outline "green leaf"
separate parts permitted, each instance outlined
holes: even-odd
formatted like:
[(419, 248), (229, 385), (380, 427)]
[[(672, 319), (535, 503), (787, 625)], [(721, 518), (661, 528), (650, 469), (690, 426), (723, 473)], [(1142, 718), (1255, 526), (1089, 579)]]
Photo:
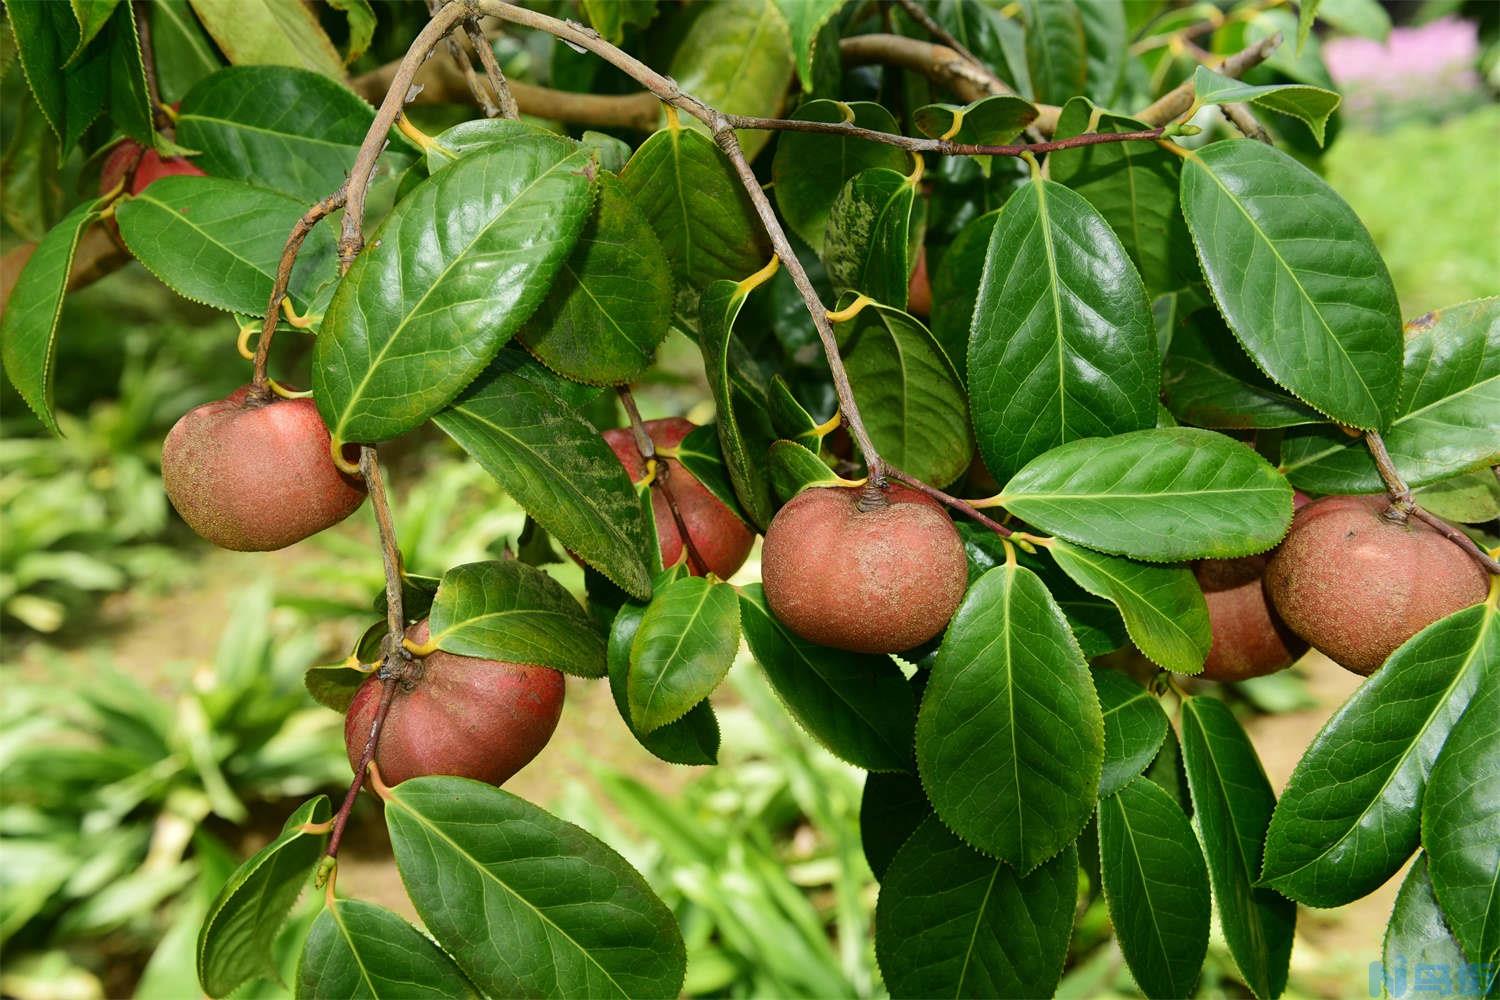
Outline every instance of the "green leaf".
[(1034, 572), (1009, 563), (989, 571), (971, 586), (944, 635), (920, 708), (916, 735), (917, 761), (925, 790), (944, 823), (971, 845), (1027, 872), (1074, 840), (1092, 813), (1103, 761), (1103, 721), (1089, 670), (1058, 606)]
[(895, 855), (932, 811), (917, 775), (905, 772), (868, 772), (865, 778), (860, 807), (860, 840), (866, 860), (878, 882), (883, 879)]
[[(200, 81), (183, 99), (177, 123), (177, 140), (200, 153), (193, 162), (211, 175), (242, 180), (275, 190), (309, 204), (336, 191), (350, 170), (374, 117), (374, 109), (352, 92), (317, 72), (278, 66), (243, 66), (224, 69)], [(396, 169), (390, 154), (386, 154), (386, 170)]]
[[(190, 176), (167, 176), (155, 182), (140, 194), (122, 201), (115, 210), (120, 232), (128, 248), (155, 276), (183, 297), (226, 311), (250, 315), (264, 314), (288, 233), (306, 211), (307, 205), (293, 198), (235, 180)], [(294, 267), (287, 293), (299, 310), (305, 310), (322, 284), (334, 277), (335, 238), (330, 224), (311, 230)]]
[(46, 428), (56, 435), (61, 433), (53, 413), (53, 390), (58, 326), (73, 259), (81, 234), (98, 218), (103, 202), (102, 198), (81, 203), (42, 238), (14, 284), (0, 324), (0, 354), (8, 378)]
[(1210, 920), (1210, 890), (1204, 859), (1189, 821), (1170, 796), (1150, 780), (1141, 776), (1099, 802), (1099, 832), (1103, 889), (1122, 952), (1137, 984), (1148, 997), (1187, 997), (1192, 995), (1206, 953)]
[(119, 6), (120, 0), (69, 0), (72, 11), (79, 27), (80, 37), (68, 59), (71, 63), (88, 45), (108, 23), (115, 10)]
[(406, 1000), (473, 997), (478, 995), (455, 964), (430, 939), (393, 912), (381, 906), (354, 899), (337, 899), (319, 913), (309, 932), (297, 969), (296, 996), (309, 998), (330, 997)]
[(384, 441), (422, 424), (469, 384), (540, 303), (584, 226), (592, 201), (592, 159), (588, 151), (569, 152), (569, 143), (538, 135), (517, 138), (510, 144), (467, 157), (424, 181), (398, 204), (341, 281), (328, 308), (313, 358), (313, 387), (319, 408), (336, 442)]
[(345, 79), (343, 60), (319, 24), (313, 10), (296, 0), (190, 0), (193, 10), (219, 48), (234, 65), (265, 64), (294, 66), (318, 72), (337, 80)]
[(1094, 669), (1092, 676), (1102, 710), (1104, 726), (1104, 757), (1099, 791), (1100, 797), (1112, 795), (1145, 771), (1160, 750), (1169, 725), (1166, 715), (1156, 697), (1125, 674), (1106, 669)]
[(872, 167), (857, 174), (849, 180), (831, 206), (826, 220), (822, 255), (834, 289), (862, 292), (878, 302), (903, 310), (906, 305), (908, 286), (922, 223), (917, 211), (915, 178), (884, 167)]
[(1084, 590), (1107, 599), (1118, 607), (1132, 642), (1152, 661), (1174, 672), (1192, 674), (1200, 672), (1212, 642), (1206, 601), (1189, 567), (1146, 564), (1081, 548), (1056, 539), (1046, 547), (1060, 568)]
[(710, 424), (697, 427), (678, 443), (675, 457), (685, 470), (728, 508), (743, 520), (748, 521), (740, 507), (739, 500), (734, 492), (722, 451), (716, 426)]
[[(1256, 86), (1226, 77), (1200, 64), (1194, 74), (1195, 97), (1202, 105), (1215, 105), (1239, 102), (1247, 102), (1266, 109), (1295, 117), (1306, 124), (1319, 145), (1323, 145), (1327, 121), (1342, 101), (1340, 95), (1330, 90), (1302, 84), (1277, 84)], [(1304, 15), (1308, 7), (1305, 3), (1302, 8)]]
[(447, 570), (430, 610), (429, 632), (437, 647), (451, 653), (506, 662), (545, 666), (581, 677), (600, 677), (606, 673), (604, 639), (577, 600), (547, 573), (515, 560), (475, 562)]
[(1080, 195), (1052, 181), (1037, 179), (1006, 202), (991, 236), (968, 345), (968, 380), (974, 402), (973, 420), (980, 450), (991, 473), (1003, 478), (1053, 446), (1076, 439), (1148, 428), (1155, 424), (1160, 369), (1150, 304), (1141, 281), (1118, 239), (1103, 218)]
[(1389, 15), (1377, 0), (1321, 0), (1317, 5), (1317, 18), (1341, 32), (1384, 42), (1389, 36), (1392, 25)]
[(732, 665), (740, 641), (740, 611), (735, 589), (722, 582), (702, 577), (685, 577), (657, 591), (645, 611), (630, 648), (627, 694), (632, 724), (642, 732), (650, 733), (678, 720), (715, 690)]
[(929, 319), (932, 334), (953, 364), (961, 379), (967, 381), (968, 346), (971, 326), (989, 244), (1000, 214), (997, 209), (975, 218), (963, 227), (944, 253), (932, 278), (932, 310)]
[(846, 0), (775, 0), (776, 6), (788, 26), (799, 81), (804, 92), (814, 91), (814, 55), (820, 32), (842, 8)]
[(1500, 518), (1500, 480), (1491, 469), (1486, 468), (1445, 480), (1418, 490), (1415, 495), (1417, 502), (1426, 509), (1442, 518), (1463, 523), (1475, 524)]
[(1073, 924), (1078, 884), (1078, 856), (1072, 845), (1024, 877), (1008, 865), (978, 853), (946, 829), (935, 817), (928, 817), (893, 858), (881, 888), (876, 913), (876, 950), (882, 975), (893, 997), (1050, 997), (1061, 978)]
[[(772, 191), (778, 208), (790, 228), (820, 255), (823, 251), (826, 224), (829, 211), (848, 181), (863, 170), (880, 167), (898, 171), (911, 169), (908, 154), (896, 147), (838, 135), (786, 132), (779, 135), (772, 167)], [(881, 104), (856, 100), (845, 105), (854, 115), (852, 124), (875, 131), (897, 134), (900, 130), (892, 114)], [(815, 100), (802, 104), (792, 117), (797, 120), (833, 123), (845, 120), (842, 106), (833, 100)]]
[(387, 792), (385, 813), (398, 869), (421, 921), (483, 994), (499, 996), (669, 997), (679, 995), (685, 977), (685, 947), (671, 912), (625, 859), (588, 833), (503, 790), (457, 777), (422, 777), (405, 782)]
[(1308, 906), (1337, 906), (1364, 896), (1390, 878), (1417, 847), (1420, 835), (1420, 805), (1434, 759), (1486, 673), (1500, 668), (1500, 616), (1492, 606), (1474, 606), (1432, 624), (1402, 645), (1323, 727), (1295, 769), (1276, 808), (1268, 832), (1261, 882)]
[(947, 356), (922, 323), (902, 310), (874, 304), (860, 311), (855, 317), (834, 327), (856, 402), (867, 429), (882, 457), (907, 473), (930, 483), (945, 484), (957, 479), (971, 463), (973, 452), (967, 403), (962, 383)]
[(739, 280), (757, 271), (767, 260), (766, 242), (753, 208), (730, 163), (710, 139), (692, 130), (668, 128), (654, 133), (636, 151), (620, 176), (623, 188), (654, 229), (678, 278), (690, 288), (700, 291), (716, 280)]
[(574, 152), (582, 146), (570, 138), (534, 122), (496, 118), (461, 122), (439, 133), (425, 151), (425, 159), (428, 175), (434, 174), (458, 160), (482, 151), (491, 151), (521, 137), (537, 135), (548, 139)]
[(1088, 71), (1087, 55), (1083, 21), (1077, 4), (1072, 0), (1023, 0), (1021, 5), (1022, 17), (1026, 26), (1025, 45), (1033, 99), (1044, 103), (1061, 104), (1071, 97), (1083, 92)]
[(1358, 428), (1384, 428), (1396, 416), (1400, 381), (1400, 316), (1391, 278), (1367, 231), (1346, 203), (1316, 175), (1288, 155), (1259, 142), (1228, 140), (1211, 144), (1188, 157), (1182, 178), (1181, 203), (1204, 271), (1220, 311), (1255, 362), (1279, 384), (1339, 422)]
[(637, 741), (655, 756), (670, 763), (700, 765), (717, 763), (720, 740), (720, 730), (713, 708), (706, 699), (694, 706), (681, 718), (649, 733), (641, 731), (632, 720), (628, 700), (628, 683), (631, 647), (647, 608), (642, 605), (627, 602), (617, 612), (609, 635), (608, 648), (609, 685), (616, 708)]
[(181, 101), (200, 80), (220, 69), (222, 63), (185, 0), (157, 0), (151, 7), (151, 34), (161, 100), (168, 102)]
[(1275, 796), (1251, 742), (1225, 702), (1206, 697), (1191, 697), (1182, 704), (1183, 758), (1194, 805), (1194, 818), (1207, 860), (1208, 870), (1224, 935), (1241, 975), (1259, 1000), (1279, 997), (1285, 989), (1296, 918), (1296, 905), (1275, 891), (1254, 886), (1261, 867), (1264, 837), (1275, 805)]
[(154, 112), (147, 86), (143, 56), (131, 4), (124, 4), (115, 9), (111, 19), (113, 23), (107, 35), (109, 68), (108, 97), (111, 119), (125, 134), (146, 145), (156, 145), (158, 138), (154, 126)]
[(1162, 374), (1162, 388), (1168, 407), (1177, 418), (1197, 426), (1233, 429), (1270, 429), (1322, 422), (1324, 417), (1267, 379), (1248, 357), (1215, 312), (1201, 311), (1189, 322), (1176, 324)]
[(343, 60), (347, 63), (353, 63), (367, 51), (373, 38), (377, 20), (370, 0), (327, 0), (330, 7), (345, 13), (348, 26), (348, 34), (346, 52)]
[(651, 581), (641, 558), (652, 549), (640, 507), (628, 476), (596, 429), (567, 404), (524, 374), (526, 360), (504, 351), (486, 372), (446, 409), (435, 416), (435, 422), (467, 452), (556, 540), (633, 596), (649, 598)]
[[(1382, 436), (1394, 463), (1410, 486), (1425, 486), (1466, 470), (1500, 464), (1500, 357), (1500, 298), (1492, 297), (1436, 310), (1407, 324), (1403, 383), (1397, 417)], [(1362, 493), (1383, 491), (1383, 483), (1363, 442), (1333, 429), (1319, 428), (1288, 437), (1282, 450), (1283, 469), (1294, 484), (1319, 493)]]
[(671, 325), (673, 302), (671, 273), (663, 248), (653, 229), (613, 176), (600, 175), (598, 207), (583, 230), (571, 255), (566, 259), (548, 295), (518, 334), (519, 340), (548, 367), (572, 379), (598, 386), (630, 382), (647, 369)]
[(1228, 558), (1266, 551), (1284, 537), (1292, 515), (1292, 487), (1251, 448), (1214, 432), (1190, 428), (1167, 428), (1072, 442), (1053, 449), (1022, 468), (1003, 489), (999, 501), (1016, 516), (1077, 544), (1133, 558), (1161, 562), (1198, 558)]
[[(719, 0), (694, 20), (676, 48), (666, 73), (683, 89), (711, 107), (728, 114), (775, 117), (780, 111), (795, 68), (792, 38), (788, 24), (773, 0)], [(771, 136), (767, 130), (740, 130), (738, 134), (746, 159), (753, 159)], [(705, 124), (683, 115), (685, 127), (706, 132)]]
[[(617, 175), (624, 169), (633, 151), (631, 146), (623, 140), (605, 133), (585, 129), (580, 139), (582, 145), (595, 151), (601, 170)], [(649, 0), (653, 5), (656, 0)]]
[(815, 486), (846, 486), (854, 484), (841, 478), (816, 454), (806, 447), (794, 441), (782, 440), (773, 443), (768, 454), (769, 474), (774, 493), (783, 503), (788, 502), (804, 489)]
[(1500, 774), (1500, 661), (1491, 662), (1463, 717), (1455, 724), (1432, 768), (1422, 806), (1422, 843), (1428, 855), (1432, 884), (1453, 932), (1473, 962), (1494, 969), (1500, 961), (1500, 803), (1496, 796), (1496, 776)]
[(700, 303), (701, 332), (699, 341), (709, 385), (717, 409), (716, 424), (725, 465), (742, 509), (756, 527), (764, 531), (772, 515), (769, 484), (763, 468), (765, 452), (770, 443), (768, 431), (769, 418), (764, 414), (745, 414), (749, 402), (734, 390), (733, 327), (748, 294), (738, 284), (721, 280), (706, 288)]
[(1084, 33), (1087, 62), (1087, 95), (1100, 104), (1110, 104), (1116, 100), (1122, 85), (1131, 41), (1124, 0), (1077, 0)]
[[(1443, 986), (1450, 988), (1450, 995), (1480, 997), (1494, 995), (1476, 975), (1467, 988), (1452, 989), (1448, 985), (1472, 966), (1448, 926), (1432, 885), (1427, 854), (1419, 853), (1399, 890), (1384, 937), (1382, 966), (1372, 964), (1370, 991), (1374, 995), (1378, 976), (1386, 996), (1402, 996), (1411, 994), (1418, 969), (1445, 970)], [(1494, 977), (1496, 969), (1492, 964), (1486, 971)], [(1437, 992), (1437, 984), (1433, 983), (1432, 992)]]
[(1296, 51), (1300, 56), (1310, 36), (1311, 32), (1321, 0), (1303, 0), (1298, 5), (1298, 13)]
[(794, 719), (836, 757), (870, 771), (907, 771), (911, 766), (915, 713), (911, 690), (894, 660), (887, 656), (852, 653), (816, 645), (796, 636), (777, 620), (767, 604), (761, 584), (752, 584), (740, 590), (741, 617), (749, 649)]
[(304, 832), (304, 825), (329, 821), (331, 813), (328, 797), (319, 795), (296, 810), (286, 821), (279, 836), (240, 866), (218, 893), (199, 934), (197, 952), (197, 974), (203, 990), (212, 997), (224, 997), (248, 979), (261, 975), (277, 975), (271, 949), (281, 926), (322, 855), (326, 834)]
[(1038, 112), (1035, 106), (1019, 97), (1007, 94), (986, 96), (963, 106), (948, 104), (930, 104), (916, 110), (913, 119), (916, 126), (924, 135), (957, 143), (980, 145), (1003, 145), (1011, 142), (1036, 119)]
[[(371, 673), (340, 664), (308, 668), (304, 675), (304, 685), (317, 703), (338, 712), (345, 713), (358, 689)], [(386, 633), (385, 622), (371, 627), (378, 630), (379, 637), (383, 638)]]
[(6, 12), (17, 47), (18, 61), (37, 104), (61, 144), (61, 153), (65, 156), (71, 151), (85, 131), (103, 111), (109, 85), (109, 52), (105, 45), (90, 46), (64, 71), (63, 64), (79, 46), (80, 29), (69, 7), (61, 3), (29, 3), (6, 4)]

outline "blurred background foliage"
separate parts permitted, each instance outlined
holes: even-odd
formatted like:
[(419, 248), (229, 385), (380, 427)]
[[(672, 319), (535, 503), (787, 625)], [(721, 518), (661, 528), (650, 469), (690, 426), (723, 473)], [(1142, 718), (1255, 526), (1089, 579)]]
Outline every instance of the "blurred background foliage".
[[(175, 297), (134, 264), (68, 299), (58, 357), (61, 440), (48, 438), (7, 383), (0, 386), (0, 658), (5, 696), (0, 708), (0, 994), (23, 999), (197, 996), (193, 965), (197, 927), (210, 900), (238, 861), (272, 837), (294, 801), (347, 784), (339, 718), (311, 701), (300, 680), (306, 666), (341, 660), (367, 621), (381, 578), (368, 509), (335, 530), (271, 557), (212, 551), (179, 523), (159, 488), (159, 442), (178, 415), (245, 380), (229, 320)], [(723, 767), (695, 770), (660, 765), (633, 744), (601, 689), (573, 681), (560, 737), (515, 788), (606, 839), (647, 875), (680, 918), (690, 953), (687, 993), (697, 996), (882, 996), (869, 927), (877, 887), (858, 842), (861, 773), (833, 759), (796, 729), (754, 669), (738, 665), (721, 709)], [(1388, 4), (1399, 24), (1388, 42), (1329, 39), (1323, 55), (1346, 101), (1342, 130), (1317, 166), (1356, 209), (1386, 257), (1407, 316), (1495, 292), (1500, 268), (1500, 173), (1493, 164), (1500, 124), (1497, 4)], [(520, 544), (525, 519), (485, 474), (438, 436), (420, 432), (389, 448), (400, 535), (410, 571), (431, 574)], [(37, 237), (74, 198), (86, 163), (48, 161), (7, 34), (0, 44), (0, 252)], [(1340, 938), (1341, 911), (1304, 917), (1288, 997), (1364, 994), (1375, 919)], [(1305, 667), (1241, 687), (1235, 704), (1265, 721), (1255, 733), (1302, 747), (1336, 702)], [(1062, 997), (1134, 996), (1096, 888), (1080, 917)], [(674, 334), (649, 382), (636, 390), (647, 416), (711, 417), (694, 352)], [(341, 872), (367, 898), (404, 905), (374, 809), (365, 803)], [(554, 84), (590, 85), (592, 66), (567, 51), (501, 50), (511, 64), (549, 63)], [(1238, 995), (1222, 940), (1214, 941), (1200, 995)], [(283, 980), (319, 902), (314, 893), (285, 933)], [(562, 557), (550, 570), (577, 593), (582, 573)], [(285, 988), (269, 979), (244, 988), (242, 997), (285, 996)], [(295, 373), (305, 341), (278, 363)], [(367, 60), (391, 59), (382, 33)], [(422, 19), (407, 6), (408, 38)]]

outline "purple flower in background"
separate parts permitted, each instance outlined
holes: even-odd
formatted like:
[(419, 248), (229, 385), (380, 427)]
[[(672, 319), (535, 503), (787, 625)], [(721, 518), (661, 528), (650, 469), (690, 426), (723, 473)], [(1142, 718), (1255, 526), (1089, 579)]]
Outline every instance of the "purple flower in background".
[(1384, 43), (1364, 38), (1340, 37), (1325, 41), (1323, 55), (1329, 71), (1341, 90), (1345, 91), (1348, 110), (1365, 110), (1377, 105), (1427, 99), (1434, 93), (1471, 93), (1481, 86), (1476, 67), (1479, 56), (1478, 30), (1476, 23), (1449, 17), (1418, 27), (1400, 27), (1393, 29)]

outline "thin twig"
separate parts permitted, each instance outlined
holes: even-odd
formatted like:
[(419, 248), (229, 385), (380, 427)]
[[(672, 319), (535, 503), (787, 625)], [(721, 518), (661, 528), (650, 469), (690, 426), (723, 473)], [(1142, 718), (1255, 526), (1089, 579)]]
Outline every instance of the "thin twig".
[(735, 115), (723, 115), (725, 119), (733, 128), (812, 133), (844, 136), (896, 147), (912, 152), (941, 155), (973, 155), (1018, 157), (1111, 142), (1152, 141), (1163, 137), (1164, 127), (1125, 133), (1088, 133), (1066, 139), (1017, 144), (993, 145), (958, 143), (937, 139), (912, 137), (865, 128), (846, 122), (824, 122)]
[(336, 858), (355, 802), (362, 787), (378, 743), (379, 737), (400, 682), (382, 674), (380, 681), (382, 689), (381, 698), (371, 725), (371, 729), (353, 778), (333, 822), (331, 833), (325, 853), (325, 857)]
[(505, 118), (517, 121), (520, 117), (519, 108), (506, 79), (494, 55), (493, 49), (474, 18), (464, 21), (464, 29), (479, 58), (488, 80), (498, 99), (500, 114)]
[(1220, 106), (1221, 113), (1245, 137), (1270, 145), (1274, 145), (1272, 137), (1254, 114), (1249, 105), (1241, 102), (1231, 102)]
[(899, 470), (892, 467), (887, 467), (887, 472), (891, 478), (895, 479), (962, 513), (973, 520), (1003, 537), (1008, 537), (1015, 533), (1011, 529), (989, 517), (966, 501), (953, 496)]
[(1377, 431), (1364, 431), (1363, 437), (1366, 445), (1374, 460), (1378, 472), (1384, 484), (1391, 503), (1391, 508), (1386, 515), (1394, 520), (1405, 521), (1410, 514), (1414, 512), (1415, 504), (1412, 491), (1401, 476), (1389, 454), (1381, 436)]
[[(462, 74), (469, 92), (487, 118), (494, 118), (500, 114), (500, 108), (485, 87), (474, 67), (459, 38), (449, 33), (444, 42), (453, 64)], [(445, 0), (427, 0), (429, 15), (434, 15)]]
[[(1189, 76), (1186, 80), (1138, 113), (1133, 117), (1150, 126), (1160, 126), (1168, 124), (1193, 106), (1195, 93), (1193, 77)], [(1277, 32), (1228, 58), (1214, 70), (1224, 76), (1236, 79), (1265, 60), (1282, 43), (1282, 34)]]
[(636, 449), (645, 464), (655, 463), (655, 474), (650, 488), (660, 492), (667, 505), (690, 561), (690, 570), (695, 565), (700, 573), (707, 574), (710, 568), (698, 550), (678, 506), (670, 484), (671, 480), (669, 460), (657, 458), (654, 441), (650, 438), (628, 385), (616, 386), (618, 395), (626, 411)]
[(313, 205), (294, 225), (285, 242), (260, 334), (255, 356), (250, 395), (262, 399), (269, 398), (267, 368), (270, 348), (277, 324), (282, 301), (286, 294), (292, 271), (303, 242), (320, 221), (344, 205), (346, 188), (342, 188)]
[(1466, 552), (1485, 570), (1490, 574), (1500, 576), (1500, 564), (1466, 534), (1430, 512), (1419, 506), (1414, 505), (1410, 513), (1426, 523)]
[(995, 74), (993, 70), (981, 60), (959, 40), (928, 14), (917, 0), (898, 0), (901, 6), (931, 37), (956, 53), (972, 65), (987, 78), (991, 92), (997, 94), (1014, 94), (1013, 90)]

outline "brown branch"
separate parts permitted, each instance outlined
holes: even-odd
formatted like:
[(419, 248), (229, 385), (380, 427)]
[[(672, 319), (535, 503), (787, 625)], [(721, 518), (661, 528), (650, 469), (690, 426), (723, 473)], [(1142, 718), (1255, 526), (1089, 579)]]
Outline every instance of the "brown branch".
[(628, 386), (621, 385), (616, 387), (617, 393), (626, 411), (636, 449), (645, 464), (655, 463), (655, 473), (651, 483), (652, 490), (659, 489), (668, 507), (690, 561), (690, 568), (696, 566), (701, 573), (707, 574), (710, 568), (698, 550), (683, 518), (670, 485), (670, 468), (666, 460), (657, 460), (654, 442), (646, 430), (636, 403)]
[(1405, 522), (1416, 506), (1412, 491), (1401, 476), (1389, 454), (1381, 436), (1377, 431), (1364, 431), (1363, 439), (1373, 459), (1391, 502), (1391, 506), (1386, 515), (1390, 519)]
[(1011, 529), (989, 517), (968, 502), (929, 485), (897, 469), (888, 467), (887, 471), (891, 477), (962, 513), (973, 520), (1003, 537), (1008, 537), (1015, 533)]
[(338, 191), (313, 205), (294, 225), (286, 240), (261, 330), (254, 359), (250, 396), (262, 399), (269, 398), (267, 367), (270, 348), (277, 324), (282, 301), (285, 296), (295, 262), (305, 239), (321, 220), (344, 205), (346, 188), (341, 187)]
[(979, 155), (1020, 157), (1028, 153), (1035, 154), (1098, 144), (1127, 141), (1153, 141), (1162, 137), (1164, 127), (1128, 133), (1089, 133), (1064, 139), (1021, 144), (991, 145), (957, 143), (939, 139), (911, 137), (869, 129), (843, 122), (823, 122), (734, 115), (724, 115), (725, 120), (735, 129), (752, 129), (840, 135), (892, 146), (913, 152), (941, 155)]
[(393, 677), (386, 677), (383, 669), (380, 678), (382, 692), (361, 757), (353, 778), (338, 811), (334, 817), (329, 841), (324, 854), (329, 858), (336, 858), (355, 802), (362, 788), (377, 746), (381, 731), (400, 682)]
[[(488, 119), (493, 118), (500, 114), (500, 107), (486, 90), (459, 38), (450, 33), (444, 41), (453, 65), (463, 76), (469, 93)], [(429, 16), (435, 15), (445, 0), (427, 0)]]
[(516, 100), (494, 54), (491, 44), (480, 28), (476, 19), (471, 18), (464, 21), (464, 29), (479, 58), (487, 79), (498, 100), (500, 115), (511, 120), (519, 120), (520, 113)]
[(1220, 111), (1231, 124), (1246, 137), (1270, 145), (1274, 145), (1271, 135), (1260, 122), (1246, 103), (1232, 102), (1221, 106)]
[(1500, 576), (1500, 564), (1465, 533), (1421, 507), (1414, 505), (1410, 513), (1426, 523), (1466, 552), (1489, 574)]
[[(1150, 126), (1164, 126), (1189, 110), (1194, 104), (1194, 92), (1193, 77), (1189, 76), (1186, 80), (1138, 113), (1134, 117)], [(1281, 43), (1283, 36), (1278, 32), (1231, 56), (1216, 68), (1216, 72), (1227, 77), (1236, 79), (1264, 61)]]
[(934, 39), (954, 52), (966, 61), (985, 78), (991, 94), (1014, 94), (1013, 90), (1000, 79), (993, 70), (934, 19), (927, 12), (916, 0), (899, 0), (901, 7)]
[[(870, 33), (840, 39), (840, 54), (844, 65), (888, 65), (922, 74), (935, 83), (948, 89), (965, 102), (971, 102), (994, 93), (989, 78), (959, 53), (944, 45), (892, 34)], [(1054, 119), (1058, 109), (1052, 108)]]

